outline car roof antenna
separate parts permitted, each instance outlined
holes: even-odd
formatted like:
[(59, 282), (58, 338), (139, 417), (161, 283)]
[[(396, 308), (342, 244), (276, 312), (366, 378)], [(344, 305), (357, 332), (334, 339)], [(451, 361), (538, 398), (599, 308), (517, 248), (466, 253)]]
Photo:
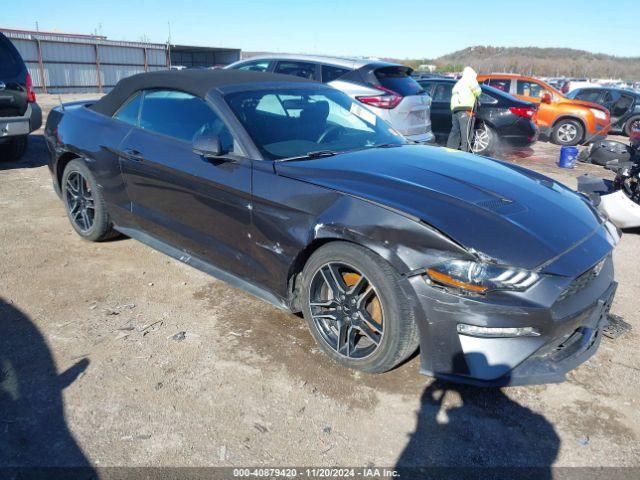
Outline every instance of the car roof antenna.
[(59, 93), (58, 95), (58, 99), (60, 104), (61, 109), (64, 113), (65, 110), (65, 107), (62, 101), (61, 95)]

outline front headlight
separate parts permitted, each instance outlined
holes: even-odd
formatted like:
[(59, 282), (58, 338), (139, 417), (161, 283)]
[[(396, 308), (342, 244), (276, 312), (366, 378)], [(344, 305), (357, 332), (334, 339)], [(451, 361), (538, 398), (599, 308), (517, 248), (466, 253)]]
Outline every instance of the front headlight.
[(603, 111), (598, 109), (592, 108), (590, 110), (594, 115), (597, 119), (605, 121), (607, 120), (607, 114)]
[(435, 284), (453, 288), (472, 293), (483, 294), (493, 290), (500, 290), (523, 291), (535, 284), (539, 279), (539, 275), (532, 271), (511, 267), (478, 262), (459, 260), (449, 260), (426, 269), (428, 279)]

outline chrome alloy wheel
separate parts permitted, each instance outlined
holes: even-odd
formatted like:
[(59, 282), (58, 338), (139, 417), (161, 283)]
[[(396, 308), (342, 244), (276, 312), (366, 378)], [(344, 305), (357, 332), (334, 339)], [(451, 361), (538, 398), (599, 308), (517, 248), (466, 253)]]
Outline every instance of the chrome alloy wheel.
[(95, 205), (92, 193), (89, 184), (83, 175), (76, 171), (74, 171), (68, 175), (65, 187), (65, 198), (70, 218), (79, 230), (83, 232), (90, 230), (93, 225), (95, 216)]
[(565, 123), (559, 127), (557, 134), (558, 139), (563, 143), (571, 143), (575, 141), (578, 135), (578, 130), (576, 126), (570, 123)]
[(343, 263), (326, 263), (316, 271), (310, 284), (309, 307), (314, 325), (325, 343), (340, 355), (351, 359), (362, 359), (374, 353), (380, 345), (384, 334), (384, 316), (383, 307), (375, 287), (363, 274), (353, 267)]
[(490, 141), (490, 135), (486, 126), (484, 125), (480, 128), (475, 130), (473, 142), (472, 147), (472, 151), (475, 153), (480, 152), (484, 152), (488, 148)]

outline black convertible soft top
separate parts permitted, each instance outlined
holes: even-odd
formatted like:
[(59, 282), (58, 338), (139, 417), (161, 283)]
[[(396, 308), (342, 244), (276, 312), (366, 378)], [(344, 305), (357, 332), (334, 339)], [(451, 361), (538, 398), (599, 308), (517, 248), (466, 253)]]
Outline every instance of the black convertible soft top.
[(109, 116), (113, 115), (123, 103), (137, 91), (147, 89), (156, 89), (161, 88), (179, 90), (203, 98), (214, 88), (231, 85), (252, 84), (280, 82), (297, 83), (314, 83), (310, 80), (293, 76), (260, 72), (235, 70), (231, 69), (230, 70), (168, 70), (138, 74), (120, 80), (111, 92), (89, 107), (96, 112)]

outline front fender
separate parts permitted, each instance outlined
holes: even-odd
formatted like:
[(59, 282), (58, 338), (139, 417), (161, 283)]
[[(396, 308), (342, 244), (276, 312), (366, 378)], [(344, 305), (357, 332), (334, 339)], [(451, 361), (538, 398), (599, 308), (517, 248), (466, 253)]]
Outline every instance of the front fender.
[(354, 197), (344, 195), (321, 214), (309, 234), (308, 245), (316, 240), (339, 239), (356, 243), (375, 252), (386, 260), (403, 275), (423, 268), (443, 256), (443, 252), (458, 254), (465, 257), (471, 255), (465, 248), (434, 228), (417, 219), (403, 213)]

